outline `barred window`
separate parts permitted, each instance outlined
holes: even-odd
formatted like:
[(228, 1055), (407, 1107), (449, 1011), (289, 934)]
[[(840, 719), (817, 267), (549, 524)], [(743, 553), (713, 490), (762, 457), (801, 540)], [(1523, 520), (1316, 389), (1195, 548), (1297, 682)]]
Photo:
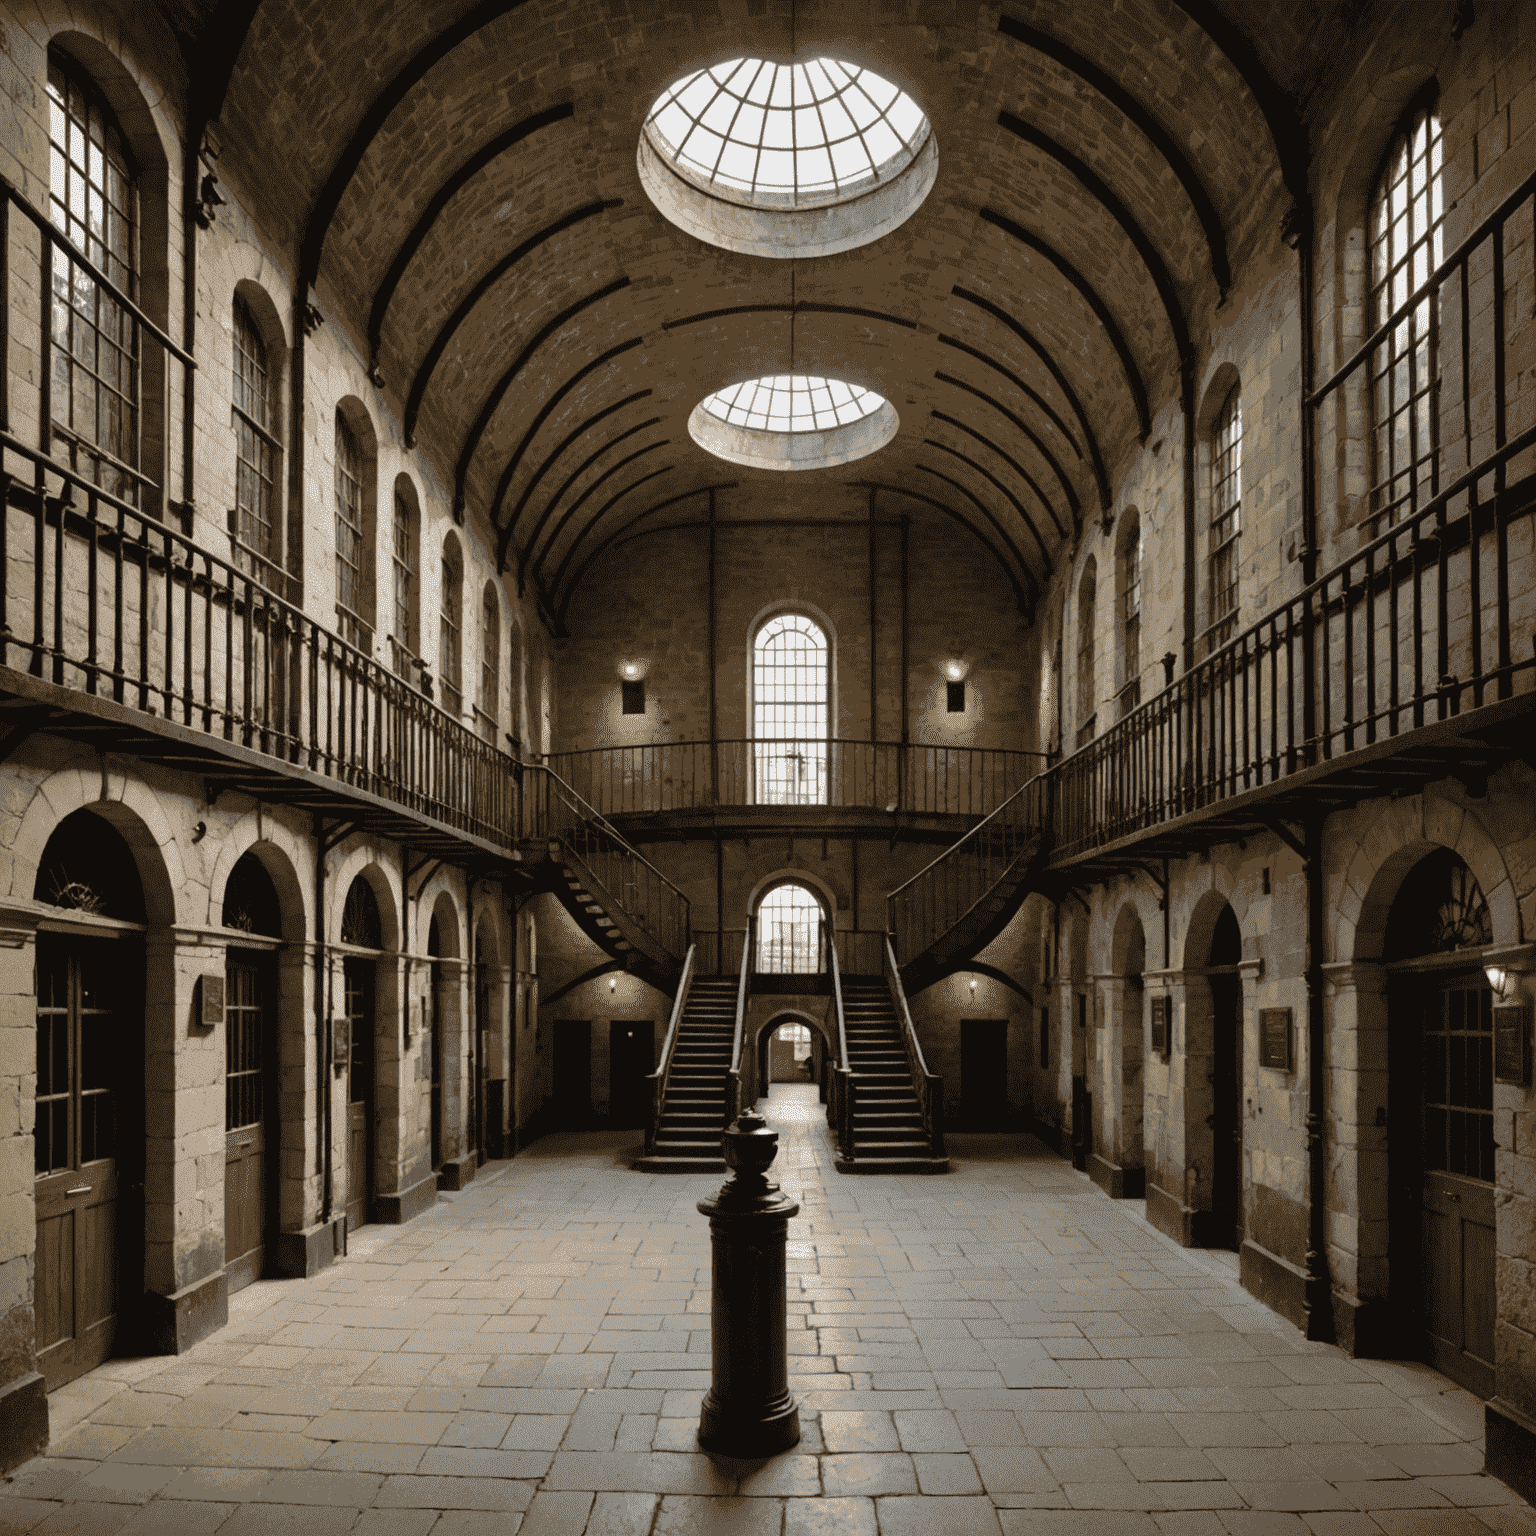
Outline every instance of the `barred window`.
[(797, 884), (786, 884), (774, 888), (763, 898), (758, 910), (756, 970), (761, 973), (780, 974), (819, 974), (823, 968), (822, 943), (823, 908), (811, 890)]
[(445, 545), (441, 568), (439, 667), (445, 709), (456, 715), (462, 711), (461, 673), (461, 579), (456, 555), (451, 546)]
[(479, 711), (481, 715), (481, 726), (488, 740), (494, 742), (497, 716), (497, 699), (499, 691), (499, 609), (494, 584), (487, 581), (483, 596)]
[(240, 542), (265, 560), (275, 557), (273, 506), (275, 502), (277, 440), (273, 434), (274, 416), (267, 349), (246, 302), (237, 296), (233, 308), (234, 355), (232, 420), (236, 436), (236, 535)]
[(391, 552), (391, 614), (394, 668), (398, 675), (415, 680), (413, 606), (412, 601), (416, 559), (415, 521), (412, 507), (398, 485), (394, 495)]
[(1077, 745), (1081, 746), (1093, 738), (1096, 730), (1095, 651), (1096, 561), (1090, 556), (1081, 581), (1079, 591), (1077, 637)]
[[(1437, 437), (1438, 308), (1436, 295), (1428, 293), (1403, 317), (1371, 355), (1370, 372), (1373, 466), (1369, 510), (1372, 515), (1385, 513), (1394, 523), (1437, 492)], [(1392, 141), (1372, 199), (1370, 211), (1370, 313), (1372, 331), (1384, 326), (1428, 279), (1443, 259), (1442, 133), (1436, 105), (1418, 105), (1404, 119)]]
[(1121, 608), (1122, 680), (1120, 694), (1120, 711), (1122, 716), (1140, 703), (1140, 637), (1142, 590), (1142, 537), (1139, 516), (1133, 515), (1126, 530), (1122, 547), (1120, 604)]
[(823, 630), (805, 615), (781, 613), (768, 621), (756, 634), (753, 649), (753, 725), (756, 804), (826, 804), (828, 799), (829, 647)]
[(363, 507), (362, 456), (356, 435), (338, 411), (335, 422), (335, 473), (337, 602), (343, 637), (350, 643), (364, 648), (368, 642), (367, 627), (362, 617), (363, 605), (364, 516)]
[[(115, 496), (137, 505), (139, 486), (140, 353), (137, 323), (77, 263), (57, 252), (53, 253), (51, 425), (53, 439), (65, 449), (72, 468)], [(67, 57), (50, 49), (47, 88), (50, 129), (50, 213), (53, 222), (130, 301), (138, 302), (138, 194), (122, 136), (109, 107), (88, 77)]]
[(1238, 564), (1242, 486), (1242, 427), (1240, 386), (1235, 386), (1222, 406), (1215, 428), (1212, 451), (1212, 516), (1210, 529), (1208, 565), (1209, 623), (1206, 633), (1207, 649), (1212, 651), (1227, 641), (1235, 631), (1238, 611)]

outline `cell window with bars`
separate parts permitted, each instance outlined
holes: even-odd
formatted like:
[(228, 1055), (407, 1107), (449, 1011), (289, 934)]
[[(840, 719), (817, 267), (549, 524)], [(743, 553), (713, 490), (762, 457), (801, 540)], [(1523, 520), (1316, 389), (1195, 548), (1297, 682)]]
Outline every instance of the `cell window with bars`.
[(788, 884), (777, 887), (766, 895), (759, 906), (757, 933), (757, 970), (762, 973), (806, 975), (819, 973), (823, 968), (822, 941), (823, 909), (811, 891), (803, 886)]

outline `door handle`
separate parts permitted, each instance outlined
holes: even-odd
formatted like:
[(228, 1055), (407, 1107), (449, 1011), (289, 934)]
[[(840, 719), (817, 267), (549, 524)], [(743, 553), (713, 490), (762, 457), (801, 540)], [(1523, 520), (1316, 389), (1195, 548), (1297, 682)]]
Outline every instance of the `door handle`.
[(68, 1189), (64, 1192), (66, 1196), (73, 1196), (90, 1192), (94, 1186), (84, 1185)]
[(237, 1150), (243, 1150), (256, 1144), (255, 1139), (251, 1139), (237, 1143)]
[(1450, 1201), (1459, 1202), (1460, 1198), (1460, 1195), (1446, 1190), (1445, 1195)]

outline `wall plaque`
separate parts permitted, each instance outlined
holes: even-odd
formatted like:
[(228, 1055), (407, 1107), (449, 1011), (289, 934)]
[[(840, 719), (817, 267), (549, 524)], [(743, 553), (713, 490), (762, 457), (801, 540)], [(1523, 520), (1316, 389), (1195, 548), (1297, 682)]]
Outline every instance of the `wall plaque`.
[(1151, 1047), (1154, 1052), (1167, 1057), (1171, 1050), (1170, 1042), (1171, 1030), (1170, 1026), (1171, 1000), (1166, 996), (1154, 996), (1151, 1000)]
[(1263, 1067), (1290, 1073), (1294, 1068), (1292, 1010), (1288, 1008), (1259, 1009), (1259, 1029), (1260, 1061)]
[(202, 1027), (213, 1027), (223, 1023), (225, 1016), (225, 976), (215, 973), (205, 973), (199, 977), (199, 999), (198, 1024)]
[(1496, 1005), (1493, 1011), (1495, 1080), (1499, 1083), (1522, 1087), (1529, 1087), (1531, 1070), (1531, 1011), (1524, 1005)]

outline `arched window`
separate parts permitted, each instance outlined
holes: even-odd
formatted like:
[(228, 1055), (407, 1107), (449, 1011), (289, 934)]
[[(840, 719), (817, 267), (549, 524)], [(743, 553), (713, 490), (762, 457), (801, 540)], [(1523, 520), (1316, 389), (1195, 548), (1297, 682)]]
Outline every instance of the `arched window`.
[[(140, 355), (137, 323), (71, 259), (55, 252), (53, 271), (51, 427), (53, 439), (65, 449), (71, 467), (113, 495), (137, 505), (144, 478), (139, 471), (140, 403)], [(51, 48), (48, 57), (50, 164), (50, 211), (53, 222), (128, 299), (138, 302), (138, 188), (122, 135), (111, 111), (89, 77), (67, 56)]]
[(409, 493), (409, 483), (402, 477), (396, 483), (393, 500), (391, 550), (391, 636), (392, 664), (397, 674), (419, 684), (420, 664), (417, 655), (416, 575), (418, 559), (418, 521), (413, 497)]
[(825, 968), (822, 947), (823, 908), (814, 894), (806, 887), (792, 883), (775, 887), (762, 900), (758, 909), (756, 970), (761, 973), (806, 975), (819, 973)]
[(481, 652), (478, 711), (480, 718), (479, 722), (486, 739), (494, 743), (496, 735), (499, 686), (499, 606), (494, 583), (488, 580), (483, 591)]
[(1119, 695), (1119, 712), (1122, 717), (1141, 702), (1140, 672), (1141, 668), (1140, 640), (1142, 589), (1142, 533), (1139, 514), (1133, 509), (1127, 517), (1121, 539), (1118, 573), (1118, 597), (1121, 676)]
[(1077, 725), (1076, 744), (1080, 747), (1093, 738), (1096, 730), (1096, 691), (1094, 678), (1095, 648), (1096, 561), (1090, 556), (1080, 582), (1078, 598), (1076, 678), (1077, 688)]
[(274, 514), (279, 446), (276, 435), (275, 380), (269, 367), (268, 349), (246, 300), (236, 295), (233, 305), (233, 388), (232, 423), (236, 437), (236, 538), (243, 549), (237, 552), (263, 581), (270, 575), (259, 562), (273, 562), (278, 554)]
[(368, 881), (361, 875), (354, 878), (346, 896), (341, 925), (340, 939), (343, 944), (377, 950), (382, 948), (382, 922), (376, 896)]
[(335, 421), (335, 487), (337, 607), (342, 635), (352, 645), (366, 647), (369, 642), (368, 626), (363, 616), (364, 594), (364, 497), (362, 452), (356, 435), (338, 410)]
[(462, 712), (461, 658), (462, 654), (462, 576), (459, 554), (456, 544), (451, 537), (444, 542), (441, 565), (440, 625), (438, 662), (442, 693), (443, 708), (456, 716)]
[[(1435, 489), (1437, 434), (1435, 387), (1438, 313), (1436, 295), (1428, 293), (1373, 351), (1370, 374), (1373, 457), (1370, 514), (1386, 514), (1393, 523), (1417, 508)], [(1374, 189), (1369, 213), (1370, 330), (1379, 329), (1421, 287), (1443, 259), (1442, 134), (1436, 103), (1428, 100), (1409, 111), (1396, 131)]]
[(804, 614), (786, 613), (771, 618), (758, 631), (753, 642), (753, 734), (755, 743), (756, 804), (824, 804), (828, 802), (828, 742), (830, 710), (829, 646), (824, 631)]
[(1235, 633), (1238, 614), (1239, 539), (1242, 490), (1242, 425), (1240, 387), (1235, 385), (1223, 404), (1214, 427), (1211, 452), (1211, 520), (1208, 551), (1208, 625), (1204, 635), (1207, 653), (1218, 648)]

